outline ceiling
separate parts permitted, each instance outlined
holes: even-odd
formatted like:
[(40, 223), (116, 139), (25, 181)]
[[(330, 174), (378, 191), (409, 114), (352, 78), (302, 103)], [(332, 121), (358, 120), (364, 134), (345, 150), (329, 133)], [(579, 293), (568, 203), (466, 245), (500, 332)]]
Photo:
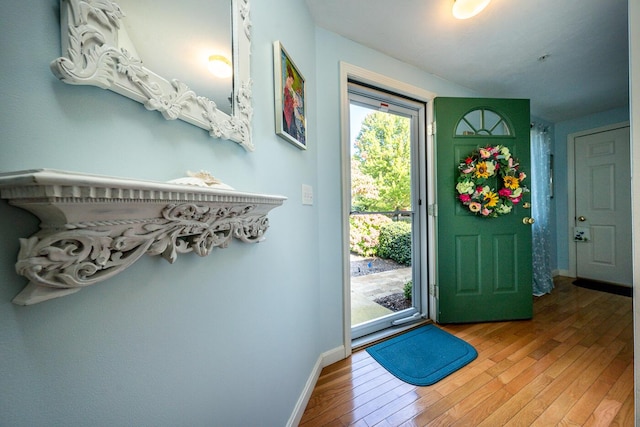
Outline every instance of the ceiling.
[(452, 0), (305, 0), (316, 23), (321, 27), (457, 84), (473, 90), (485, 97), (526, 98), (531, 99), (531, 115), (555, 123), (628, 105), (628, 55), (627, 0), (537, 0), (533, 1), (493, 0), (482, 13), (468, 20), (457, 20), (451, 15)]

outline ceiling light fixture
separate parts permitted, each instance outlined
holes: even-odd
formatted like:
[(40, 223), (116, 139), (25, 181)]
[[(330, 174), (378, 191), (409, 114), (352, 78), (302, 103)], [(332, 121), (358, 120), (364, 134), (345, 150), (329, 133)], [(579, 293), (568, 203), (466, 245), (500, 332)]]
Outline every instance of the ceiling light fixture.
[(227, 78), (231, 76), (233, 71), (231, 61), (224, 56), (220, 55), (210, 55), (209, 58), (208, 67), (210, 72), (215, 76), (219, 78)]
[(478, 14), (489, 4), (491, 0), (454, 0), (452, 12), (454, 17), (458, 19), (467, 19), (472, 17)]

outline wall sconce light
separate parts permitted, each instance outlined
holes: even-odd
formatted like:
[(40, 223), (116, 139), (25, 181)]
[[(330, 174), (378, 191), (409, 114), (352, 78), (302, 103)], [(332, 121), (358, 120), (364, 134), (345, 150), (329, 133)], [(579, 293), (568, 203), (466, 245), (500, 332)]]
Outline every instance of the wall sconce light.
[(219, 78), (227, 78), (231, 76), (233, 72), (231, 61), (224, 56), (220, 55), (210, 55), (208, 61), (208, 67), (210, 72), (215, 76)]
[(489, 4), (491, 0), (454, 0), (452, 11), (454, 17), (458, 19), (467, 19), (472, 17), (478, 14)]

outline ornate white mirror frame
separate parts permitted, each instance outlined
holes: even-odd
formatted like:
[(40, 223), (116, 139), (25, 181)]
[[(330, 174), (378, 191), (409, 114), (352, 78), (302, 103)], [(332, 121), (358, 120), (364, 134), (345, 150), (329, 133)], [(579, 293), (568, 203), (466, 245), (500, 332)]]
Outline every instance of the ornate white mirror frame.
[(230, 0), (232, 7), (233, 95), (232, 115), (228, 115), (219, 109), (214, 101), (204, 96), (199, 96), (184, 83), (175, 79), (169, 80), (146, 68), (140, 59), (128, 52), (119, 39), (125, 14), (115, 0), (61, 0), (61, 40), (63, 56), (51, 62), (51, 70), (62, 82), (78, 85), (91, 85), (110, 90), (141, 103), (149, 110), (157, 110), (168, 120), (179, 119), (207, 130), (212, 137), (235, 141), (249, 151), (254, 149), (251, 133), (251, 122), (253, 110), (251, 104), (250, 51), (250, 37), (249, 0)]

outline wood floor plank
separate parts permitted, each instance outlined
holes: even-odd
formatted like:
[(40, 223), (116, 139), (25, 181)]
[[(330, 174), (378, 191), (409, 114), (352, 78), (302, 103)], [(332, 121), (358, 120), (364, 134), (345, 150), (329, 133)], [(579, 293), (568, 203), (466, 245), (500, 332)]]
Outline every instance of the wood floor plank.
[(621, 408), (623, 403), (617, 401), (605, 399), (597, 407), (584, 425), (587, 426), (609, 426)]
[(572, 408), (575, 404), (593, 384), (599, 376), (615, 357), (622, 347), (622, 343), (618, 343), (618, 345), (610, 347), (605, 351), (600, 352), (598, 357), (582, 369), (582, 373), (575, 378), (567, 388), (552, 402), (538, 419), (531, 425), (538, 426), (545, 426), (556, 425), (563, 417), (563, 415), (570, 413)]
[(494, 379), (485, 384), (477, 391), (468, 395), (453, 406), (439, 417), (437, 417), (425, 425), (434, 426), (450, 426), (467, 415), (471, 411), (475, 408), (486, 403), (489, 398), (502, 388), (502, 384), (498, 379), (494, 378)]
[(570, 349), (564, 357), (560, 358), (554, 363), (552, 364), (546, 372), (550, 377), (556, 378), (560, 376), (564, 371), (574, 364), (576, 360), (583, 356), (588, 350), (586, 347), (578, 345), (573, 345), (572, 347), (569, 343)]
[(409, 384), (401, 382), (395, 388), (392, 382), (387, 383), (388, 387), (377, 390), (380, 393), (371, 394), (371, 397), (375, 396), (374, 398), (365, 402), (361, 405), (356, 407), (350, 412), (340, 417), (340, 421), (346, 425), (352, 424), (361, 420), (375, 412), (378, 408), (383, 407), (400, 397), (411, 391), (415, 387)]
[[(556, 399), (563, 394), (574, 381), (581, 376), (584, 371), (602, 354), (604, 349), (600, 348), (593, 351), (585, 351), (567, 367), (556, 377), (550, 377), (554, 379), (550, 384), (538, 393), (535, 399), (530, 400), (517, 414), (514, 414), (514, 419), (520, 420), (527, 419), (527, 425), (531, 425), (539, 416), (543, 414)], [(544, 371), (547, 376), (553, 364), (548, 371)], [(558, 362), (565, 362), (562, 358)], [(575, 347), (582, 348), (580, 345)]]
[(584, 425), (593, 412), (596, 407), (600, 404), (604, 397), (611, 387), (611, 384), (604, 381), (596, 381), (582, 396), (572, 407), (570, 411), (565, 414), (559, 424), (562, 425)]
[(502, 388), (487, 397), (482, 403), (469, 411), (463, 416), (459, 418), (456, 422), (452, 423), (451, 427), (460, 427), (477, 426), (491, 414), (496, 411), (499, 407), (513, 397), (513, 395), (503, 388)]
[(633, 396), (634, 374), (634, 369), (633, 364), (628, 364), (624, 372), (616, 381), (612, 386), (608, 394), (607, 393), (607, 398), (612, 400), (616, 400), (620, 402), (624, 402), (628, 396)]
[(392, 414), (397, 412), (403, 408), (407, 407), (420, 398), (420, 395), (416, 394), (415, 387), (409, 392), (396, 398), (392, 401), (386, 404), (381, 406), (366, 416), (364, 420), (368, 426), (374, 426), (387, 421), (385, 421), (389, 414)]
[(416, 416), (428, 408), (433, 404), (444, 397), (436, 390), (432, 388), (417, 389), (420, 394), (420, 398), (408, 405), (390, 414), (386, 417), (386, 421), (391, 425), (395, 426), (399, 426), (410, 421)]
[(498, 362), (510, 356), (515, 353), (521, 348), (529, 343), (534, 337), (531, 333), (523, 336), (518, 336), (518, 339), (513, 342), (508, 346), (501, 351), (495, 354), (491, 358), (492, 361)]
[(478, 359), (432, 386), (418, 387), (404, 383), (386, 371), (364, 351), (357, 351), (351, 357), (323, 369), (311, 396), (300, 425), (305, 427), (326, 426), (396, 427), (401, 426), (581, 426), (632, 426), (634, 422), (633, 367), (633, 319), (631, 298), (578, 287), (572, 284), (572, 279), (559, 277), (554, 280), (555, 288), (550, 294), (534, 298), (534, 318), (528, 321), (496, 322), (437, 326), (472, 344), (478, 352)]
[(620, 427), (633, 426), (635, 421), (634, 404), (634, 393), (629, 393), (622, 406), (612, 421), (610, 425), (613, 427)]
[(351, 411), (389, 389), (399, 385), (402, 382), (385, 371), (382, 375), (372, 377), (358, 386), (353, 388), (351, 392), (341, 392), (324, 399), (322, 404), (316, 405), (309, 412), (305, 411), (307, 418), (303, 417), (301, 425), (311, 419), (317, 419), (321, 421), (329, 421), (333, 419), (338, 418), (343, 414)]
[(486, 427), (505, 426), (517, 414), (543, 390), (554, 380), (546, 375), (540, 375), (516, 393), (512, 394), (511, 398), (504, 403), (476, 426), (480, 427)]
[(527, 357), (520, 360), (511, 367), (502, 373), (498, 376), (499, 380), (504, 384), (508, 384), (509, 383), (527, 369), (536, 363), (536, 360), (532, 358)]
[(463, 399), (488, 384), (493, 378), (489, 375), (485, 373), (475, 377), (466, 383), (461, 387), (448, 394), (440, 400), (429, 407), (414, 418), (415, 422), (420, 425), (424, 425), (431, 420), (436, 418), (451, 408)]

